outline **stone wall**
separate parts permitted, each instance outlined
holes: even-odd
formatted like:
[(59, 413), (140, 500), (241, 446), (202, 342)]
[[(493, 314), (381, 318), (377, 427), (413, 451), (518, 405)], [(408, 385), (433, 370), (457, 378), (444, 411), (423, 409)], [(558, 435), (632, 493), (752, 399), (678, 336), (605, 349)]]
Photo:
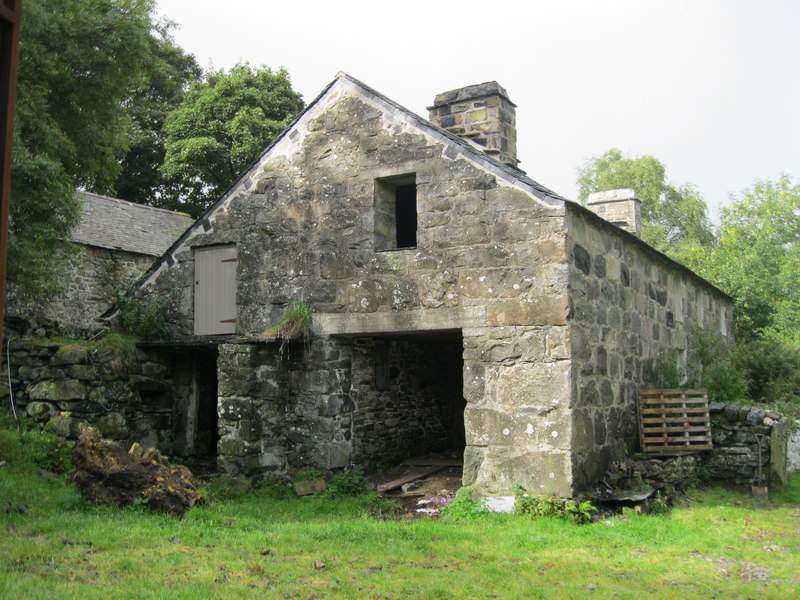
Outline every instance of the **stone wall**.
[(712, 427), (713, 450), (702, 454), (702, 467), (703, 479), (728, 482), (740, 485), (756, 484), (759, 479), (759, 456), (762, 471), (761, 478), (764, 483), (776, 487), (784, 487), (788, 467), (787, 452), (790, 433), (789, 421), (778, 414), (755, 407), (734, 404), (710, 403)]
[(569, 233), (569, 251), (572, 258), (569, 283), (572, 306), (570, 325), (573, 377), (573, 450), (579, 485), (585, 485), (598, 478), (609, 461), (635, 449), (638, 432), (636, 405), (639, 387), (650, 380), (653, 361), (657, 356), (675, 352), (686, 361), (689, 329), (696, 326), (732, 338), (732, 306), (729, 299), (693, 274), (624, 234), (616, 227), (577, 207), (571, 207), (568, 213)]
[[(13, 341), (10, 347), (10, 382), (17, 411), (44, 420), (52, 418), (51, 427), (63, 437), (74, 438), (77, 434), (77, 423), (85, 420), (97, 426), (103, 436), (129, 445), (136, 441), (146, 447), (166, 444), (171, 448), (177, 438), (177, 425), (179, 417), (176, 413), (172, 394), (175, 386), (167, 358), (156, 353), (127, 348), (121, 349)], [(9, 403), (9, 388), (3, 384), (0, 388), (0, 401), (7, 407)], [(8, 373), (4, 355), (2, 369), (4, 376)]]
[(21, 337), (42, 336), (56, 332), (74, 337), (97, 331), (101, 326), (98, 318), (116, 302), (116, 293), (123, 286), (148, 269), (154, 260), (152, 256), (88, 246), (76, 245), (78, 251), (75, 262), (68, 267), (60, 284), (64, 287), (63, 292), (44, 302), (27, 298), (13, 284), (9, 285), (6, 309), (6, 325), (11, 335)]

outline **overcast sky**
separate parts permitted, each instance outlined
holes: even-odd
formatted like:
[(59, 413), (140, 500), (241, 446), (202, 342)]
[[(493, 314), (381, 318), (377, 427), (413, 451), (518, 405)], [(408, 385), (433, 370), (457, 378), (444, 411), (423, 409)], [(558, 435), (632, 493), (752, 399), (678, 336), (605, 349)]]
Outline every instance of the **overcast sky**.
[(800, 0), (642, 0), (416, 1), (346, 0), (270, 2), (251, 0), (157, 0), (162, 14), (178, 24), (174, 39), (204, 67), (227, 68), (240, 61), (288, 69), (295, 89), (309, 102), (342, 70), (425, 118), (435, 93), (496, 79), (517, 105), (518, 153), (522, 167), (533, 178), (568, 198), (577, 198), (576, 170), (586, 159), (618, 146), (628, 155), (653, 154), (665, 164), (671, 183), (694, 183), (712, 208), (729, 203), (729, 193), (740, 191), (762, 177), (774, 178), (783, 171), (800, 178)]

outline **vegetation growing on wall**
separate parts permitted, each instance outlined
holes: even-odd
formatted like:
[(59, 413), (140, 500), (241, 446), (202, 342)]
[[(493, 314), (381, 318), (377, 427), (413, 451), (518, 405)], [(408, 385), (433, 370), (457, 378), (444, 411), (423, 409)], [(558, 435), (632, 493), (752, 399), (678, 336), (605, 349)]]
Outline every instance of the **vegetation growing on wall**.
[(276, 338), (281, 340), (281, 353), (285, 350), (286, 345), (291, 341), (296, 340), (300, 340), (306, 343), (309, 341), (312, 330), (312, 314), (310, 306), (306, 303), (301, 301), (294, 301), (289, 304), (276, 323), (262, 333), (259, 337), (266, 338)]

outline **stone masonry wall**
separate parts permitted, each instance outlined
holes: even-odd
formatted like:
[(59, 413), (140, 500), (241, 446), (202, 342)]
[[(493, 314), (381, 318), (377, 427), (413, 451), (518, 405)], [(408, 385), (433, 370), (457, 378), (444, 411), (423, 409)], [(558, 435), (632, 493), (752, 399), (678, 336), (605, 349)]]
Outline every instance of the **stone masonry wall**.
[[(45, 420), (51, 419), (50, 427), (62, 437), (75, 439), (78, 422), (87, 421), (96, 426), (102, 435), (126, 445), (138, 442), (146, 447), (155, 447), (163, 443), (170, 445), (176, 440), (178, 416), (175, 411), (172, 393), (174, 386), (167, 357), (131, 348), (120, 350), (72, 345), (48, 344), (12, 340), (10, 350), (11, 388), (17, 412)], [(8, 407), (9, 388), (0, 385), (0, 401)], [(4, 359), (2, 368), (5, 375), (7, 367)]]
[(761, 483), (775, 487), (782, 487), (786, 484), (788, 439), (790, 435), (789, 420), (778, 414), (755, 407), (736, 404), (710, 403), (712, 426), (713, 450), (701, 454), (703, 479), (729, 482), (739, 485), (750, 485), (759, 483), (759, 457), (761, 468)]
[(116, 291), (149, 268), (155, 258), (146, 255), (79, 245), (79, 252), (74, 264), (69, 266), (60, 284), (65, 288), (62, 293), (44, 302), (27, 299), (13, 285), (9, 286), (6, 311), (6, 322), (13, 334), (26, 337), (33, 335), (43, 336), (47, 333), (58, 332), (75, 337), (94, 332), (102, 326), (97, 319), (116, 302)]
[(572, 354), (574, 410), (573, 444), (576, 479), (584, 485), (597, 479), (611, 459), (619, 459), (628, 450), (634, 450), (638, 432), (636, 404), (639, 387), (648, 381), (654, 357), (675, 351), (686, 353), (688, 326), (699, 326), (727, 337), (732, 336), (732, 307), (729, 300), (703, 281), (630, 240), (616, 228), (572, 206), (569, 212), (569, 251), (572, 257), (570, 276), (571, 311), (570, 330)]
[[(509, 489), (515, 482), (547, 492), (569, 493), (572, 487), (569, 453), (569, 357), (566, 334), (567, 276), (563, 207), (550, 207), (464, 158), (447, 155), (441, 140), (426, 134), (385, 106), (342, 87), (308, 113), (251, 175), (196, 231), (153, 278), (154, 293), (175, 294), (170, 314), (176, 338), (192, 337), (193, 247), (220, 244), (237, 244), (237, 335), (254, 336), (266, 330), (291, 300), (306, 300), (314, 311), (315, 343), (342, 354), (333, 360), (311, 352), (300, 374), (292, 372), (291, 393), (299, 403), (296, 409), (318, 428), (317, 440), (293, 429), (296, 413), (285, 413), (286, 461), (313, 460), (325, 468), (346, 462), (338, 430), (318, 414), (330, 399), (340, 400), (341, 377), (348, 375), (331, 365), (348, 353), (328, 335), (464, 329), (463, 395), (467, 399), (466, 420), (469, 469), (467, 482), (488, 489)], [(376, 179), (411, 174), (415, 174), (417, 197), (417, 247), (388, 251), (375, 251), (374, 211)], [(221, 396), (249, 399), (248, 382), (231, 379)], [(257, 353), (246, 360), (268, 360)]]

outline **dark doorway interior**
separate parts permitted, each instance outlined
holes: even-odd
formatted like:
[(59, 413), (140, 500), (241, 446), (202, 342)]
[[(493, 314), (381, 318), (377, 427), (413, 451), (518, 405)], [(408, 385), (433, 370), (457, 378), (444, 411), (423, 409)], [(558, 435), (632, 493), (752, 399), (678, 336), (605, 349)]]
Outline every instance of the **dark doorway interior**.
[(353, 440), (354, 462), (370, 467), (389, 466), (411, 457), (433, 452), (462, 457), (465, 446), (463, 380), (463, 343), (460, 330), (362, 338), (355, 341), (354, 373), (358, 390), (358, 408), (353, 417)]
[(195, 403), (195, 416), (193, 456), (199, 459), (216, 459), (219, 439), (217, 406), (218, 400), (217, 359), (217, 353), (216, 349), (199, 351), (194, 356), (193, 391)]

